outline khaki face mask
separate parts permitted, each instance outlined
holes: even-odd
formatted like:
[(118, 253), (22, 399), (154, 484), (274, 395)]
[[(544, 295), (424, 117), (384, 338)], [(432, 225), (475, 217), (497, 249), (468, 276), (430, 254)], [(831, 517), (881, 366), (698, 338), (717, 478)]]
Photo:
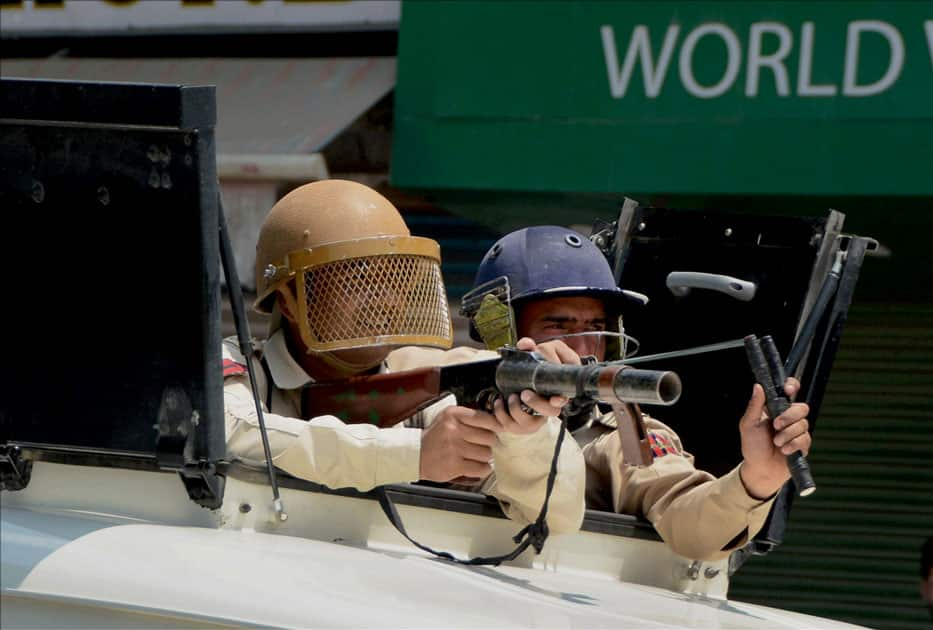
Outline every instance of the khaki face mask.
[(452, 325), (440, 267), (439, 245), (431, 239), (406, 236), (382, 236), (333, 243), (290, 253), (280, 265), (268, 265), (266, 279), (277, 281), (294, 278), (294, 293), (288, 288), (282, 288), (290, 310), (295, 313), (301, 337), (309, 351), (324, 352), (382, 345), (390, 346), (415, 345), (449, 348), (452, 344)]

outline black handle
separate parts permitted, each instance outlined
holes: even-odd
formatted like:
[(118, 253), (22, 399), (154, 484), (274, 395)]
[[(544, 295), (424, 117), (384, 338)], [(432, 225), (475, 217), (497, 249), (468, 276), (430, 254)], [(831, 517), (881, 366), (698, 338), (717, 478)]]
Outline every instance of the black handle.
[[(790, 407), (790, 403), (783, 391), (784, 380), (783, 375), (783, 365), (777, 350), (770, 336), (764, 337), (761, 342), (753, 335), (748, 335), (744, 340), (749, 363), (757, 381), (763, 388), (766, 398), (767, 409), (772, 420), (776, 418)], [(786, 456), (788, 467), (799, 496), (807, 496), (813, 493), (816, 488), (806, 457), (799, 450)]]

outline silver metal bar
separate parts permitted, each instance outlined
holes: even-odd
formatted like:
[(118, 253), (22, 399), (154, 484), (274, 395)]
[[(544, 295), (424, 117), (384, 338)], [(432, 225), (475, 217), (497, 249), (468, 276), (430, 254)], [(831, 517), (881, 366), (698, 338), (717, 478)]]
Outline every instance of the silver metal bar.
[(636, 357), (619, 361), (609, 362), (612, 364), (621, 364), (630, 365), (657, 360), (687, 356), (741, 347), (744, 347), (744, 339), (737, 339), (728, 341), (711, 344), (685, 349)]

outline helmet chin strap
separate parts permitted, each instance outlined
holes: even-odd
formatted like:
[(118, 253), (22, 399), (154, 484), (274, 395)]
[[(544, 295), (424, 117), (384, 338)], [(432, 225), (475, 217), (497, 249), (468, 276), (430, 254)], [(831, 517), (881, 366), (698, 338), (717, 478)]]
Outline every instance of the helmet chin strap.
[(309, 354), (313, 354), (317, 358), (323, 363), (334, 370), (345, 375), (353, 375), (368, 371), (384, 362), (384, 357), (375, 361), (357, 362), (353, 362), (342, 359), (336, 356), (331, 352), (315, 352), (309, 350)]

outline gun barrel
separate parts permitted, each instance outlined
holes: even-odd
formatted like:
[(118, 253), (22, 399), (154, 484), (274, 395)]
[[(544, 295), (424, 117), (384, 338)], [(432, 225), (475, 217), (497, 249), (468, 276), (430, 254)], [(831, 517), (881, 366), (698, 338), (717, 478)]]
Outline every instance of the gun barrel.
[(617, 399), (628, 402), (646, 404), (673, 405), (679, 399), (682, 389), (682, 384), (678, 375), (671, 371), (646, 370), (622, 367), (613, 377), (613, 390)]
[(499, 366), (496, 375), (497, 388), (504, 394), (530, 389), (544, 396), (561, 395), (570, 398), (585, 398), (611, 403), (630, 403), (672, 405), (680, 398), (682, 386), (679, 376), (675, 372), (637, 369), (622, 365), (591, 364), (587, 365), (561, 365), (525, 357), (505, 357)]

